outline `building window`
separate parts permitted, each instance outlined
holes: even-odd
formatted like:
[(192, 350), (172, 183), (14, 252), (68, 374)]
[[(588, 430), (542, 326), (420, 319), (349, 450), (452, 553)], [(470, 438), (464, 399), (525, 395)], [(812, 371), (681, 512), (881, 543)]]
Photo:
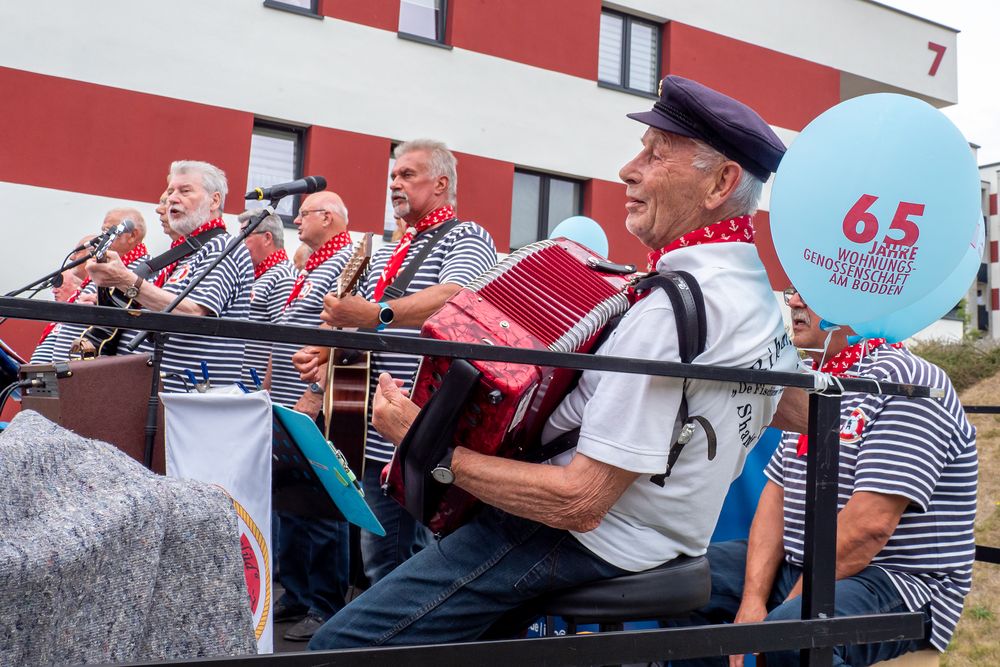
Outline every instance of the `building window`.
[(383, 240), (387, 242), (391, 241), (397, 226), (391, 199), (391, 191), (389, 187), (392, 182), (392, 173), (396, 160), (393, 156), (393, 152), (398, 144), (393, 143), (390, 147), (390, 154), (388, 163), (385, 210), (383, 232)]
[(444, 43), (447, 8), (447, 0), (400, 0), (400, 9), (398, 31), (401, 35), (420, 38), (431, 42)]
[(608, 85), (631, 91), (654, 95), (659, 81), (660, 41), (660, 25), (613, 11), (603, 10), (601, 15), (598, 81)]
[[(254, 127), (251, 143), (247, 191), (260, 187), (266, 187), (302, 178), (302, 160), (303, 130), (267, 122), (256, 121)], [(284, 198), (278, 203), (277, 212), (287, 225), (291, 225), (299, 207), (299, 195)], [(248, 208), (262, 208), (267, 202), (248, 201)]]
[(580, 214), (582, 209), (582, 184), (577, 181), (528, 171), (516, 170), (514, 174), (510, 246), (512, 250), (542, 239), (548, 238), (552, 230), (566, 218)]
[(318, 9), (318, 0), (264, 0), (263, 5), (267, 7), (289, 11), (319, 18)]

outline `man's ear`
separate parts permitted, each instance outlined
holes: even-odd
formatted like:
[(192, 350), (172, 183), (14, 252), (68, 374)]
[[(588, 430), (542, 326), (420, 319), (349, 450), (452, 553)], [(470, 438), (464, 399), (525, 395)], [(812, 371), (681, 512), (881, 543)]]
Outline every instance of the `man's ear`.
[(717, 168), (705, 199), (705, 209), (710, 210), (715, 210), (724, 204), (731, 196), (742, 176), (743, 171), (741, 166), (737, 163), (732, 161), (727, 161)]
[(213, 210), (219, 209), (220, 216), (222, 212), (221, 209), (222, 195), (217, 191), (212, 193), (212, 203), (210, 209)]
[(448, 189), (449, 185), (449, 181), (448, 177), (443, 175), (438, 177), (435, 183), (435, 187), (434, 191), (436, 195), (444, 194)]

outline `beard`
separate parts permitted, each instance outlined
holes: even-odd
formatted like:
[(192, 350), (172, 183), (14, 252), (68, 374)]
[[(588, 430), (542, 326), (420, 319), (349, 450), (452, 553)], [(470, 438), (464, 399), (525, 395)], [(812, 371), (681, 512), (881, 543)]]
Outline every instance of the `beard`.
[(210, 202), (206, 199), (193, 210), (182, 214), (176, 215), (172, 214), (169, 209), (167, 213), (170, 227), (179, 234), (184, 235), (188, 235), (200, 226), (209, 221), (211, 213)]
[(398, 218), (403, 218), (409, 214), (411, 210), (410, 203), (406, 194), (402, 192), (392, 195), (392, 205), (394, 216)]

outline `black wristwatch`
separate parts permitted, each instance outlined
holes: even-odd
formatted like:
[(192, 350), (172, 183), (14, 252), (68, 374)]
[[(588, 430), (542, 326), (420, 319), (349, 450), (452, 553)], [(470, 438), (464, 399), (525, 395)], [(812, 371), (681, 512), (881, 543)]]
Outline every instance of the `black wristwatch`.
[(454, 450), (453, 448), (450, 448), (445, 456), (441, 460), (436, 467), (431, 470), (431, 477), (440, 484), (449, 485), (453, 484), (455, 480), (455, 476), (450, 466), (451, 466)]
[(380, 308), (378, 316), (379, 324), (376, 326), (375, 331), (379, 332), (384, 330), (389, 324), (391, 324), (394, 318), (394, 312), (391, 306), (387, 302), (383, 301), (377, 304)]

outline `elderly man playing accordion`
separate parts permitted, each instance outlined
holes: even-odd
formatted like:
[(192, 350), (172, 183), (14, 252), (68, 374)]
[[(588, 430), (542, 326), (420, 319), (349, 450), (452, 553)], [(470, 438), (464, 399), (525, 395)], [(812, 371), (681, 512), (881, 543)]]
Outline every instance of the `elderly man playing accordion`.
[[(542, 465), (503, 459), (456, 447), (450, 465), (455, 484), (488, 504), (473, 520), (406, 562), (329, 620), (314, 636), (310, 649), (477, 640), (506, 612), (549, 591), (654, 568), (679, 556), (704, 554), (730, 482), (740, 473), (746, 453), (772, 418), (781, 394), (780, 387), (763, 387), (745, 392), (724, 383), (621, 373), (584, 371), (576, 387), (550, 416), (542, 442), (579, 427), (577, 446)], [(793, 371), (797, 358), (785, 334), (778, 306), (754, 246), (751, 220), (764, 182), (783, 156), (784, 147), (765, 122), (745, 105), (693, 81), (669, 75), (652, 110), (629, 116), (647, 125), (638, 154), (619, 171), (626, 188), (627, 229), (653, 251), (650, 258), (657, 271), (684, 271), (694, 278), (704, 298), (706, 344), (698, 363), (735, 367)], [(654, 289), (630, 308), (596, 354), (667, 361), (680, 360), (677, 321), (665, 290)], [(385, 373), (380, 377), (373, 422), (387, 438), (399, 443), (418, 410)], [(699, 427), (674, 463), (671, 476), (663, 479), (683, 397), (690, 413), (706, 420), (719, 445), (712, 458), (707, 429)]]

